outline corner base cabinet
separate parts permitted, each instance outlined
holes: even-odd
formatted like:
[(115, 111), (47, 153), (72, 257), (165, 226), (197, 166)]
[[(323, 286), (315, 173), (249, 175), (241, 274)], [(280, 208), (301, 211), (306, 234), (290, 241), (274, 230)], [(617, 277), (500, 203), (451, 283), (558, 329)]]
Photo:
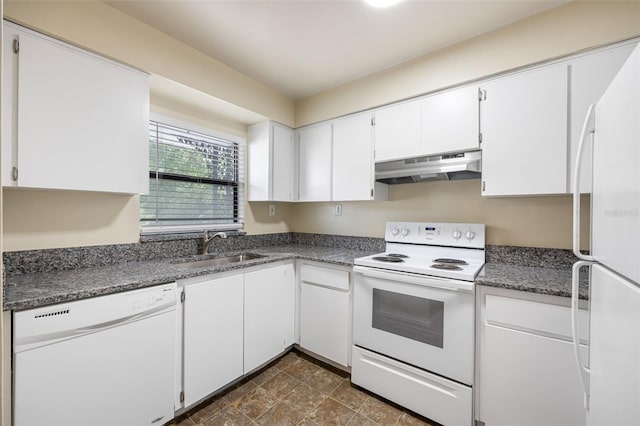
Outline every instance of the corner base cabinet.
[[(566, 298), (484, 287), (480, 287), (478, 294), (480, 306), (479, 335), (478, 379), (476, 409), (476, 419), (482, 421), (487, 426), (507, 425), (511, 426), (570, 425), (584, 425), (586, 421), (586, 412), (583, 406), (583, 392), (574, 358), (571, 330), (570, 300)], [(588, 322), (587, 311), (580, 309), (579, 314), (579, 327), (584, 358), (587, 351)]]
[(181, 413), (208, 397), (232, 384), (247, 374), (262, 366), (281, 354), (294, 343), (295, 278), (293, 263), (255, 266), (245, 271), (232, 271), (185, 279), (179, 282), (184, 295), (181, 311), (182, 315), (177, 326), (179, 335), (176, 352), (178, 361), (176, 368), (176, 411)]
[(184, 289), (185, 299), (184, 306), (183, 333), (183, 363), (184, 403), (186, 408), (243, 375), (243, 274), (219, 278), (214, 276), (201, 282), (185, 285)]
[(295, 282), (293, 264), (287, 264), (263, 269), (244, 274), (244, 373), (247, 374), (261, 366), (283, 352), (288, 347), (294, 344), (294, 320)]

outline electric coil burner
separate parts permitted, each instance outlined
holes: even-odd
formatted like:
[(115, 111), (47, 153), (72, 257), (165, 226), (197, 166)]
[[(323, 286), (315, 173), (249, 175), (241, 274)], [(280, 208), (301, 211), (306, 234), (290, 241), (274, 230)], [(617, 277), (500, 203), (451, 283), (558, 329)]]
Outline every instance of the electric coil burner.
[(393, 263), (401, 263), (405, 261), (402, 258), (389, 256), (377, 256), (372, 258), (375, 261)]
[(434, 263), (445, 264), (464, 265), (468, 265), (468, 262), (464, 260), (459, 259), (439, 258), (438, 258), (433, 260)]
[(437, 263), (431, 265), (431, 268), (442, 270), (462, 271), (461, 270), (463, 269), (461, 267), (454, 264), (446, 263)]

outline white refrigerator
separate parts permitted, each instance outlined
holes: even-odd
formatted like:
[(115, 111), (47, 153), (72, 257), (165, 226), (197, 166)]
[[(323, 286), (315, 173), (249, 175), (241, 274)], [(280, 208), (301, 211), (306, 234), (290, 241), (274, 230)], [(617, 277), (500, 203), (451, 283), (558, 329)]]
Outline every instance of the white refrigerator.
[[(579, 192), (577, 181), (574, 187), (574, 251), (581, 260), (574, 267), (572, 307), (576, 316), (577, 304), (578, 272), (581, 267), (590, 266), (590, 294), (589, 298), (590, 332), (588, 359), (581, 359), (576, 347), (575, 352), (585, 391), (585, 405), (588, 426), (640, 425), (640, 47), (636, 46), (599, 101), (590, 109), (585, 122), (579, 150), (580, 158), (586, 139), (591, 138), (593, 154), (593, 190), (591, 198), (591, 252), (588, 256), (580, 253)], [(580, 161), (577, 161), (574, 178), (580, 175)], [(577, 347), (577, 328), (574, 320), (574, 343)]]

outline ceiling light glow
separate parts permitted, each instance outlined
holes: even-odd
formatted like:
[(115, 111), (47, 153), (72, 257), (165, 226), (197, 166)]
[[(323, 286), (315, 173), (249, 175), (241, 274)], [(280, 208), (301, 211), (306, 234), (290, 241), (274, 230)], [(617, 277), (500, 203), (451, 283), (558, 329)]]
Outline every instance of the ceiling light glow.
[(398, 3), (403, 0), (364, 0), (364, 2), (373, 7), (380, 8), (384, 8), (392, 6)]

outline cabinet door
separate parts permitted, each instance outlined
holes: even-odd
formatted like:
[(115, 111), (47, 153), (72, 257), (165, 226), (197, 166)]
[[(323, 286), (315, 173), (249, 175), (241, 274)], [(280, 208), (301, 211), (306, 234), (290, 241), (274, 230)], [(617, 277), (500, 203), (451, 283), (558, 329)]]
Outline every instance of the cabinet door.
[(272, 179), (272, 195), (271, 200), (276, 201), (293, 201), (294, 187), (294, 131), (291, 129), (273, 122), (272, 127), (272, 169), (271, 173)]
[(301, 283), (300, 307), (300, 346), (326, 358), (345, 366), (349, 365), (350, 333), (349, 335), (350, 325), (349, 321), (350, 315), (349, 293), (338, 290), (305, 283)]
[[(581, 130), (589, 105), (594, 104), (598, 101), (636, 45), (638, 43), (633, 43), (582, 56), (570, 62), (571, 105), (570, 112), (570, 145), (569, 183), (568, 192), (572, 192), (573, 184), (573, 174)], [(588, 143), (583, 152), (582, 167), (580, 181), (581, 193), (591, 193), (591, 157), (591, 147)], [(584, 142), (589, 143), (590, 137)]]
[(17, 81), (18, 65), (17, 56), (13, 51), (13, 42), (18, 39), (18, 32), (11, 26), (4, 24), (2, 42), (3, 49), (2, 54), (2, 90), (0, 91), (2, 99), (2, 153), (1, 158), (2, 186), (14, 186), (18, 183), (14, 180), (12, 171), (13, 167), (17, 167), (17, 104)]
[(424, 154), (428, 155), (474, 149), (479, 149), (479, 110), (478, 89), (477, 85), (456, 89), (426, 97), (421, 100), (421, 144)]
[(184, 388), (185, 406), (187, 407), (239, 377), (243, 375), (243, 274), (215, 279), (185, 286), (184, 323)]
[(279, 354), (293, 341), (293, 310), (292, 265), (273, 267), (245, 274), (245, 284), (244, 307), (245, 316), (244, 325), (244, 374), (248, 373), (255, 369)]
[(17, 36), (19, 40), (17, 91), (17, 123), (18, 153), (17, 158), (18, 178), (17, 185), (23, 187), (134, 193), (148, 192), (148, 77), (141, 73), (50, 38), (32, 32), (20, 31)]
[(333, 121), (333, 200), (339, 201), (358, 200), (369, 200), (373, 198), (374, 173), (371, 119), (370, 114), (360, 114)]
[(406, 158), (419, 155), (421, 150), (420, 141), (420, 101), (411, 101), (394, 105), (380, 109), (375, 112), (375, 124), (374, 128), (375, 148), (375, 162), (381, 162)]
[[(574, 359), (571, 326), (571, 313), (568, 299), (555, 296), (534, 295), (507, 290), (480, 288), (480, 338), (477, 392), (477, 419), (488, 425), (585, 425), (585, 415), (580, 378)], [(580, 309), (578, 313), (578, 327), (583, 358), (589, 341), (589, 321), (587, 311)]]
[(248, 201), (270, 201), (272, 180), (271, 175), (272, 168), (271, 153), (271, 123), (267, 121), (255, 124), (249, 127), (247, 147), (248, 161), (247, 169), (248, 173), (247, 179), (248, 183), (247, 193), (248, 195)]
[[(543, 425), (584, 425), (586, 421), (581, 383), (574, 361), (573, 345), (569, 342), (490, 325), (485, 325), (485, 352), (481, 354), (482, 363), (480, 393), (483, 420), (487, 426), (502, 425), (538, 426)], [(586, 353), (586, 347), (582, 346), (583, 353)]]
[(332, 126), (329, 122), (299, 129), (299, 201), (331, 201), (332, 154)]
[(482, 159), (482, 196), (552, 194), (565, 193), (567, 186), (567, 105), (568, 99), (567, 64), (560, 64), (527, 71), (497, 79), (489, 82), (482, 87), (486, 92), (486, 100), (481, 101)]

